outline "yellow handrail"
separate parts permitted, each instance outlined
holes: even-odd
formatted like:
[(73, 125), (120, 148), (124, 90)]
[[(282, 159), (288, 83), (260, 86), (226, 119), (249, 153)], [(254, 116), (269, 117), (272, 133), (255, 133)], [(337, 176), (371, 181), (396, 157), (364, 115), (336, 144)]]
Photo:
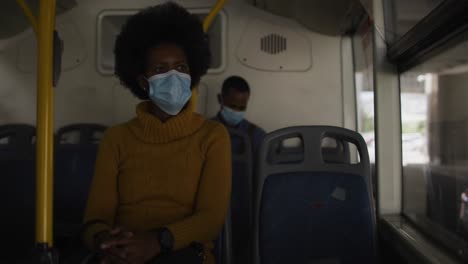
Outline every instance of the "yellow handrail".
[(31, 25), (36, 34), (38, 33), (38, 23), (36, 18), (32, 11), (25, 1), (26, 0), (16, 0), (19, 6), (20, 6)]
[(18, 5), (21, 7), (25, 15), (28, 19), (36, 34), (38, 55), (37, 64), (37, 108), (36, 163), (36, 244), (46, 249), (53, 247), (53, 140), (53, 108), (54, 104), (53, 95), (53, 34), (55, 26), (55, 14), (56, 0), (41, 0), (39, 7), (39, 15), (37, 19), (30, 8), (24, 0), (17, 0)]
[(226, 4), (226, 0), (218, 0), (218, 1), (214, 7), (211, 10), (205, 19), (204, 18), (203, 27), (204, 31), (207, 32), (208, 30), (215, 18), (221, 10), (225, 5)]
[(37, 142), (36, 155), (37, 159), (36, 164), (36, 243), (39, 245), (45, 245), (51, 249), (53, 245), (53, 140), (53, 106), (54, 102), (53, 87), (53, 34), (55, 26), (55, 16), (56, 0), (41, 0), (39, 8), (37, 39), (38, 60), (37, 61)]
[[(204, 19), (203, 24), (203, 29), (205, 33), (208, 32), (209, 28), (212, 24), (215, 18), (219, 13), (226, 3), (226, 0), (219, 0), (216, 4), (210, 11), (206, 18)], [(194, 86), (196, 87), (193, 87), (192, 92), (191, 103), (193, 111), (196, 111), (197, 106), (198, 90), (198, 86)]]

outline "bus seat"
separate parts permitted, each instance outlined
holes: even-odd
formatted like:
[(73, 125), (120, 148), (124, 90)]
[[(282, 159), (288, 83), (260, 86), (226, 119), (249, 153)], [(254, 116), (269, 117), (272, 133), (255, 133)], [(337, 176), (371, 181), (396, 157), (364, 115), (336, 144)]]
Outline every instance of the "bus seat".
[(2, 185), (6, 186), (0, 194), (0, 199), (5, 202), (3, 210), (7, 213), (0, 220), (0, 224), (3, 228), (0, 232), (1, 237), (5, 238), (0, 244), (1, 249), (0, 256), (6, 263), (14, 263), (9, 260), (15, 258), (29, 249), (33, 249), (34, 245), (35, 211), (35, 149), (33, 145), (36, 131), (33, 126), (20, 124), (13, 125), (4, 125), (0, 126), (0, 164), (2, 179)]
[(107, 127), (99, 124), (88, 124), (84, 123), (82, 124), (73, 124), (62, 127), (57, 132), (58, 144), (81, 144), (98, 143)]
[(233, 261), (232, 250), (232, 234), (231, 217), (230, 212), (228, 212), (223, 229), (220, 235), (213, 245), (215, 245), (213, 254), (214, 252), (215, 259), (217, 264), (231, 264), (236, 263)]
[(106, 127), (101, 125), (89, 124), (77, 124), (64, 127), (58, 130), (57, 135), (57, 142), (55, 156), (55, 177), (54, 181), (55, 185), (54, 191), (55, 201), (54, 207), (56, 223), (55, 227), (57, 236), (66, 238), (73, 237), (80, 229), (87, 200), (89, 189), (93, 176), (99, 141)]
[(30, 151), (31, 145), (35, 143), (36, 127), (26, 124), (10, 124), (8, 125), (0, 125), (0, 158), (7, 156), (11, 157), (11, 155), (16, 154), (23, 151), (28, 152)]
[[(292, 142), (288, 144), (287, 141), (279, 142), (275, 142), (276, 145), (271, 147), (268, 155), (268, 159), (271, 163), (276, 164), (282, 164), (299, 163), (303, 161), (304, 157), (304, 147), (303, 142), (299, 137), (288, 139)], [(343, 141), (332, 138), (326, 138), (326, 144), (322, 143), (321, 150), (321, 154), (325, 162), (330, 163), (350, 163), (350, 152), (348, 144), (346, 144)]]
[(3, 202), (3, 209), (5, 213), (1, 218), (0, 225), (3, 228), (0, 234), (3, 239), (0, 243), (0, 257), (7, 263), (15, 263), (10, 261), (9, 258), (15, 259), (25, 253), (27, 253), (34, 248), (35, 228), (35, 195), (36, 191), (35, 184), (35, 159), (32, 153), (21, 157), (17, 155), (12, 159), (3, 159), (0, 161), (2, 172), (2, 185), (5, 187), (1, 193), (0, 198)]
[(252, 186), (253, 182), (253, 167), (252, 146), (249, 136), (243, 131), (235, 129), (229, 128), (228, 131), (230, 135), (232, 148), (232, 181), (231, 204), (232, 238), (233, 254), (235, 259), (240, 263), (247, 263), (251, 258), (251, 235), (253, 223), (253, 190)]
[[(282, 129), (268, 134), (263, 141), (259, 152), (257, 193), (255, 211), (254, 252), (254, 263), (268, 264), (273, 263), (376, 263), (376, 225), (369, 160), (366, 144), (358, 133), (342, 128), (323, 126), (300, 126)], [(360, 162), (356, 164), (327, 162), (322, 152), (322, 140), (329, 137), (355, 144), (360, 154)], [(284, 162), (274, 163), (271, 158), (272, 148), (276, 147), (284, 141), (293, 138), (301, 138), (304, 147), (301, 160), (288, 163)]]
[(330, 137), (326, 138), (329, 143), (324, 145), (325, 139), (322, 142), (322, 151), (321, 151), (324, 162), (329, 163), (350, 163), (350, 154), (349, 144), (345, 141)]

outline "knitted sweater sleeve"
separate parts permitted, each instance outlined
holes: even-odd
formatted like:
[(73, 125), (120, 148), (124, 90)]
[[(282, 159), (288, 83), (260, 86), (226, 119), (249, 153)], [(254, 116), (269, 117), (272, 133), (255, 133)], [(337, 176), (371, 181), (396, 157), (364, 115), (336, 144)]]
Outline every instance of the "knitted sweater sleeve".
[(226, 128), (220, 124), (216, 125), (205, 142), (206, 153), (198, 189), (194, 211), (192, 215), (180, 221), (171, 224), (167, 226), (174, 236), (175, 241), (174, 248), (176, 250), (187, 246), (192, 242), (209, 242), (214, 241), (222, 228), (226, 216), (230, 201), (231, 189), (231, 161), (230, 140)]
[(95, 165), (95, 171), (91, 186), (84, 218), (84, 222), (86, 227), (83, 234), (83, 238), (86, 244), (89, 248), (93, 248), (94, 239), (94, 235), (99, 232), (111, 229), (114, 224), (115, 213), (118, 202), (117, 184), (118, 166), (118, 149), (114, 139), (117, 131), (108, 130), (101, 141)]

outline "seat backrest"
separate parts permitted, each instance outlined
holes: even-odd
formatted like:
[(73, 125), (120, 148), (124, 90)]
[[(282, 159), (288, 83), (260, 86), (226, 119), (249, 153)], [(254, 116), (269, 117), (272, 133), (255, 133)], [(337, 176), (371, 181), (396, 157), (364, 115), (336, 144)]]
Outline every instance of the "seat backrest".
[(32, 149), (31, 147), (35, 140), (36, 131), (35, 127), (27, 124), (10, 124), (8, 125), (0, 125), (0, 159), (6, 158), (10, 159), (16, 156), (22, 157), (26, 154), (31, 154)]
[[(324, 162), (329, 163), (350, 163), (351, 150), (349, 148), (349, 144), (342, 140), (330, 137), (326, 138), (327, 141), (323, 140), (322, 143), (322, 155)], [(327, 142), (327, 144), (323, 143)]]
[(78, 231), (82, 222), (83, 216), (93, 175), (100, 137), (105, 130), (105, 126), (90, 124), (78, 124), (65, 127), (58, 130), (56, 148), (54, 188), (55, 202), (54, 206), (57, 232), (60, 235), (69, 236)]
[(100, 138), (102, 138), (103, 134), (107, 127), (99, 124), (88, 124), (84, 123), (82, 124), (73, 124), (65, 126), (61, 128), (57, 131), (57, 139), (59, 144), (88, 144), (99, 143)]
[(0, 256), (3, 260), (6, 257), (16, 257), (23, 253), (34, 248), (35, 221), (35, 194), (36, 190), (35, 185), (36, 181), (35, 176), (35, 159), (32, 153), (22, 157), (18, 156), (10, 160), (6, 159), (0, 160), (1, 174), (3, 189), (0, 193), (0, 198), (3, 203), (2, 209), (6, 212), (0, 219), (0, 226), (4, 227), (0, 232), (0, 237), (8, 237), (8, 239), (0, 243)]
[(232, 232), (231, 217), (230, 212), (228, 212), (223, 229), (220, 235), (216, 241), (215, 240), (214, 254), (217, 264), (231, 264), (235, 263), (233, 259), (232, 244)]
[(35, 194), (35, 150), (34, 145), (35, 129), (32, 125), (17, 124), (13, 125), (0, 125), (0, 164), (3, 189), (0, 193), (0, 200), (3, 201), (3, 210), (8, 213), (0, 219), (0, 226), (4, 227), (0, 233), (0, 237), (8, 237), (7, 244), (0, 243), (0, 256), (2, 259), (17, 255), (25, 250), (33, 248), (34, 244)]
[[(323, 126), (301, 126), (282, 129), (268, 134), (260, 146), (258, 168), (258, 188), (256, 200), (254, 242), (254, 263), (341, 263), (376, 263), (376, 248), (375, 213), (372, 190), (369, 159), (365, 142), (358, 133), (342, 128)], [(327, 161), (323, 151), (323, 138), (332, 138), (355, 145), (360, 155), (359, 163), (342, 162), (338, 163)], [(275, 162), (271, 158), (272, 148), (291, 138), (299, 138), (303, 145), (302, 158), (289, 163)]]
[[(297, 163), (303, 161), (304, 157), (304, 146), (302, 140), (296, 138), (291, 143), (285, 143), (285, 141), (278, 141), (274, 143), (275, 145), (270, 148), (268, 155), (268, 159), (271, 163), (276, 164), (284, 164)], [(349, 146), (344, 141), (333, 138), (326, 138), (322, 143), (321, 147), (323, 160), (328, 163), (350, 163), (350, 153)]]
[(24, 143), (30, 144), (32, 143), (36, 133), (36, 129), (34, 126), (26, 124), (10, 124), (6, 125), (0, 125), (0, 143), (5, 139), (6, 142), (1, 144), (16, 144), (14, 145), (22, 144), (26, 144)]
[(231, 204), (232, 237), (233, 255), (238, 263), (247, 263), (251, 258), (251, 235), (253, 224), (253, 167), (252, 147), (250, 139), (247, 133), (241, 130), (229, 128), (228, 130), (231, 138), (232, 162), (232, 181)]

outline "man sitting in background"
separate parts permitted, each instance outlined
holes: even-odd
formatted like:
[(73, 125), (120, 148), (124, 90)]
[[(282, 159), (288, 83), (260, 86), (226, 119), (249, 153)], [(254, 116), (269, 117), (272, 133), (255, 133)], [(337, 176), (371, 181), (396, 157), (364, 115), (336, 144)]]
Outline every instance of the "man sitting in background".
[[(235, 128), (240, 130), (246, 132), (250, 139), (252, 144), (253, 152), (257, 152), (261, 142), (266, 133), (263, 129), (245, 119), (245, 114), (250, 96), (250, 87), (246, 80), (238, 76), (231, 76), (224, 81), (222, 88), (221, 94), (218, 94), (218, 100), (220, 104), (220, 110), (216, 116), (211, 119), (221, 122), (227, 127)], [(235, 142), (231, 142), (233, 150), (237, 148), (237, 147)]]

